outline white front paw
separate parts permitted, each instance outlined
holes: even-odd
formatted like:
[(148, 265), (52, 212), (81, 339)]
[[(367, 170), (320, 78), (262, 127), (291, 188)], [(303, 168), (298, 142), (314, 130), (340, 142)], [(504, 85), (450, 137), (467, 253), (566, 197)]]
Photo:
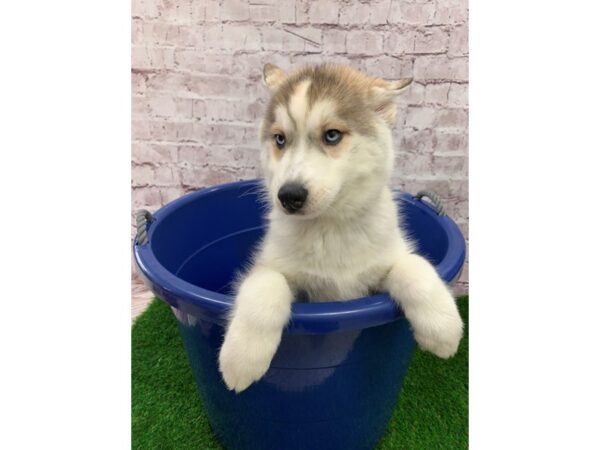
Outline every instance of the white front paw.
[(463, 323), (456, 309), (453, 311), (436, 312), (432, 314), (420, 321), (420, 326), (415, 331), (415, 339), (421, 348), (434, 354), (441, 358), (448, 358), (452, 356), (457, 352), (463, 333)]
[(222, 375), (223, 379), (229, 390), (233, 390), (238, 393), (244, 390), (264, 375), (268, 369), (273, 356), (279, 343), (280, 337), (276, 335), (262, 334), (255, 332), (243, 332), (232, 326), (228, 331), (219, 356), (219, 369)]

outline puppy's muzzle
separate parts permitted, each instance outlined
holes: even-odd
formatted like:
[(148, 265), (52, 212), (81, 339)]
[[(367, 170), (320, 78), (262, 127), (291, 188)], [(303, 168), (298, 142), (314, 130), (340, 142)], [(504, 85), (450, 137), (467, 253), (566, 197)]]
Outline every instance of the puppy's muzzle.
[(278, 198), (286, 211), (293, 214), (301, 210), (305, 203), (308, 196), (308, 190), (298, 183), (285, 183), (280, 189), (278, 193)]

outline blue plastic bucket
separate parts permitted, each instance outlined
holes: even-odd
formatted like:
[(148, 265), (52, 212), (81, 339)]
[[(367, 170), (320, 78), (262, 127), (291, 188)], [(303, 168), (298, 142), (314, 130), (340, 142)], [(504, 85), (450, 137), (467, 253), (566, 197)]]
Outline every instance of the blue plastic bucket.
[[(223, 338), (226, 313), (232, 304), (231, 283), (236, 273), (243, 267), (265, 229), (263, 217), (265, 207), (259, 200), (256, 180), (219, 185), (183, 196), (160, 209), (146, 226), (149, 243), (134, 245), (134, 253), (139, 272), (157, 297), (170, 304), (176, 317), (194, 375), (213, 429), (225, 447), (231, 450), (348, 450), (373, 448), (385, 430), (398, 396), (415, 344), (408, 322), (389, 296), (384, 294), (344, 302), (298, 303), (293, 305), (292, 317), (268, 372), (261, 380), (239, 394), (227, 390), (218, 371), (218, 354)], [(449, 284), (459, 277), (465, 258), (465, 243), (459, 229), (450, 218), (438, 215), (434, 208), (407, 194), (398, 194), (397, 198), (408, 234), (417, 241), (419, 252), (433, 262), (439, 274)]]

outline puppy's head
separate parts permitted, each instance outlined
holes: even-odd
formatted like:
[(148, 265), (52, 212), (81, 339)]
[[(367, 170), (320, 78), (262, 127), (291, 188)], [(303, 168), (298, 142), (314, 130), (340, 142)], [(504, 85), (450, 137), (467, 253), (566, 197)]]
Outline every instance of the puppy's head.
[(276, 214), (287, 214), (302, 219), (331, 215), (348, 217), (359, 212), (378, 195), (389, 179), (393, 164), (391, 132), (396, 112), (394, 97), (406, 89), (412, 80), (406, 79), (391, 81), (370, 77), (348, 67), (329, 65), (306, 67), (288, 74), (268, 63), (264, 68), (264, 81), (272, 94), (261, 128), (262, 160), (266, 183)]

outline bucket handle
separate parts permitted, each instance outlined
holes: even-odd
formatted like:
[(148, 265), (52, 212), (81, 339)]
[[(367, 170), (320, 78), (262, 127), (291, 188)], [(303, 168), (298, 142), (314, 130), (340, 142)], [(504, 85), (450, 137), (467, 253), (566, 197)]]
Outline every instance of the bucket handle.
[(154, 221), (154, 218), (150, 212), (144, 209), (136, 210), (136, 217), (137, 229), (136, 238), (138, 245), (144, 245), (148, 243), (148, 239), (147, 228), (148, 224)]
[(422, 198), (425, 197), (429, 198), (433, 204), (434, 207), (439, 216), (446, 216), (445, 210), (439, 197), (434, 192), (423, 190), (418, 192), (415, 196), (416, 200), (422, 201)]

